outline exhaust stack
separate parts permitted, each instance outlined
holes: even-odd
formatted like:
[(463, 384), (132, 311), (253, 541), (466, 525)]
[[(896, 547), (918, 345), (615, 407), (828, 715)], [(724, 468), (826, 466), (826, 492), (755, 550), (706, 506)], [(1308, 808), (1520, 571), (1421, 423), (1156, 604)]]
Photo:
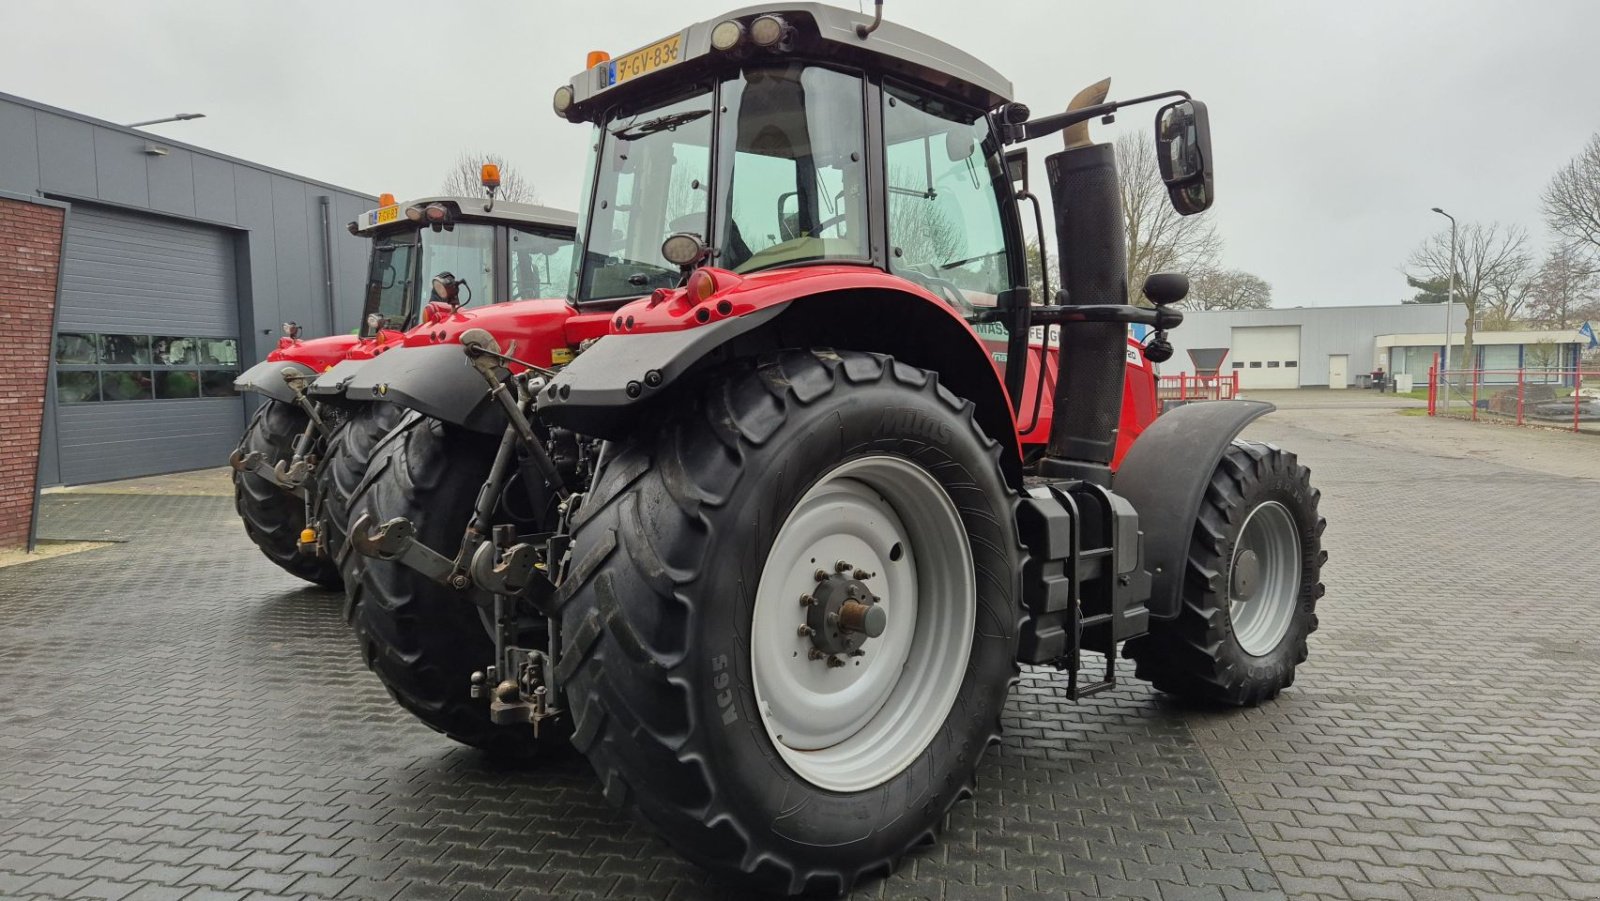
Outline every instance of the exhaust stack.
[[(1060, 283), (1065, 291), (1062, 305), (1126, 304), (1128, 295), (1124, 221), (1114, 146), (1090, 142), (1087, 122), (1071, 126), (1063, 133), (1067, 148), (1046, 158), (1059, 250)], [(1126, 326), (1121, 323), (1075, 323), (1064, 333), (1054, 400), (1054, 415), (1046, 457), (1040, 464), (1041, 476), (1081, 479), (1108, 486), (1121, 412), (1126, 352)], [(1109, 78), (1078, 93), (1068, 110), (1102, 103), (1109, 89)]]

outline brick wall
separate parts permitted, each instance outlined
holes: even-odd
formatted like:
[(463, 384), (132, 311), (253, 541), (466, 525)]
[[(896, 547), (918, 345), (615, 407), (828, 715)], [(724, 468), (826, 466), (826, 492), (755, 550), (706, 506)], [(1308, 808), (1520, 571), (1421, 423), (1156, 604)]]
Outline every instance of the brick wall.
[(0, 197), (0, 548), (21, 546), (27, 541), (37, 473), (46, 384), (48, 375), (64, 209)]

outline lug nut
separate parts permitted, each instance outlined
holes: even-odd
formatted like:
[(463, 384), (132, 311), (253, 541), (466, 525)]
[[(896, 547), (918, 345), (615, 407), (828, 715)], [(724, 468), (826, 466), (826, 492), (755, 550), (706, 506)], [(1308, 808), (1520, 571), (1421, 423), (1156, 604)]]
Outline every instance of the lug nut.
[(863, 580), (875, 577), (876, 574), (868, 572), (862, 569), (856, 568), (852, 577), (858, 580)]
[(835, 563), (835, 570), (840, 573), (844, 573), (853, 569), (852, 564), (842, 560)]
[(808, 607), (813, 606), (816, 602), (815, 598), (809, 595), (801, 595), (799, 602), (802, 607)]
[(829, 578), (829, 574), (823, 570), (819, 569), (814, 572), (814, 577), (817, 582), (824, 582)]
[(829, 655), (828, 660), (828, 664), (829, 668), (836, 668), (845, 666), (845, 662), (838, 657)]
[(470, 581), (468, 577), (462, 574), (458, 574), (451, 577), (450, 582), (451, 586), (458, 590), (463, 590), (469, 587)]
[(809, 625), (803, 624), (798, 627), (797, 634), (800, 637), (808, 637), (814, 634), (814, 630)]
[(820, 649), (814, 647), (808, 650), (808, 659), (813, 660), (818, 660), (826, 656)]

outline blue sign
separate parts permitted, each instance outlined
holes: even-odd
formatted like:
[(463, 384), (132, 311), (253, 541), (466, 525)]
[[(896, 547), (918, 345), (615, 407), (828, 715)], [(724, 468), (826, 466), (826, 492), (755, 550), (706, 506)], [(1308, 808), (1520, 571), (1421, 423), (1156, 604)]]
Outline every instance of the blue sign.
[(1597, 337), (1596, 331), (1592, 323), (1586, 321), (1579, 329), (1579, 334), (1587, 338), (1588, 342), (1586, 350), (1592, 350), (1600, 348), (1600, 337)]

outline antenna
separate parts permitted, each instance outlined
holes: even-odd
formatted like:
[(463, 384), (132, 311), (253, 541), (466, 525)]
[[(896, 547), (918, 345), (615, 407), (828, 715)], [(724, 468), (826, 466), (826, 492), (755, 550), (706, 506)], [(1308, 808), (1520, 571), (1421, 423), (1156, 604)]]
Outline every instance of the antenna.
[(877, 29), (882, 24), (883, 8), (883, 0), (874, 0), (875, 10), (874, 20), (868, 25), (857, 24), (856, 28), (856, 32), (859, 38), (864, 40)]

